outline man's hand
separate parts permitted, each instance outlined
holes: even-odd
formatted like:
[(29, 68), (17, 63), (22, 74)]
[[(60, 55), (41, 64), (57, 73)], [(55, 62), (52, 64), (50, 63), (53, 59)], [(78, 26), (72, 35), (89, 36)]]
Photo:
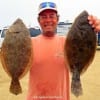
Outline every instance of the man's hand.
[(100, 18), (99, 20), (96, 16), (90, 15), (88, 17), (89, 23), (94, 29), (96, 32), (100, 31)]

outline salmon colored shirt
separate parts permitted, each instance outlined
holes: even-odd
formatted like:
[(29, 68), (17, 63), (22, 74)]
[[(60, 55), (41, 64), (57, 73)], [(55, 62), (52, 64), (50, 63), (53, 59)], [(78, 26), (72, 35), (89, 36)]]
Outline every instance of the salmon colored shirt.
[(68, 68), (65, 66), (64, 57), (63, 53), (64, 54), (63, 50), (64, 48), (64, 44), (65, 38), (60, 36), (56, 35), (53, 37), (47, 37), (41, 34), (41, 35), (32, 38), (33, 48), (34, 55), (33, 66), (31, 68), (29, 78), (29, 86), (27, 100), (70, 100), (69, 88), (69, 73)]

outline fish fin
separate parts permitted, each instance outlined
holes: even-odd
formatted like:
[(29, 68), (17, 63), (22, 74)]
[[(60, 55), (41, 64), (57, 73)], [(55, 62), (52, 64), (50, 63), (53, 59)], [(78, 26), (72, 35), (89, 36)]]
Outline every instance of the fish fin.
[(22, 87), (21, 89), (20, 83), (18, 79), (12, 79), (11, 82), (10, 88), (10, 92), (16, 95), (20, 94), (21, 92), (22, 94)]
[(82, 93), (82, 87), (80, 79), (80, 74), (75, 68), (75, 71), (73, 72), (71, 86), (71, 92), (77, 97), (81, 95), (82, 95), (83, 91)]

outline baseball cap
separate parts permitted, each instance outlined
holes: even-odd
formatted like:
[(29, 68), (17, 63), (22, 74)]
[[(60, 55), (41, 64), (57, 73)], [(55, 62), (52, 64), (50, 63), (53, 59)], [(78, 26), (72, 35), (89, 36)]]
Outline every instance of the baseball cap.
[(55, 3), (53, 2), (42, 2), (39, 6), (39, 10), (38, 14), (39, 14), (44, 11), (48, 9), (53, 10), (57, 13), (57, 7)]

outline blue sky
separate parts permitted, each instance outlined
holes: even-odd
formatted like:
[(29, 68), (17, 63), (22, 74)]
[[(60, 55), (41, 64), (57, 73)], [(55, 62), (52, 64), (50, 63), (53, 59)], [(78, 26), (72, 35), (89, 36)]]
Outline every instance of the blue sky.
[(3, 27), (10, 25), (18, 18), (21, 18), (27, 26), (38, 26), (37, 17), (38, 9), (38, 5), (43, 1), (52, 1), (56, 3), (57, 5), (60, 16), (60, 21), (64, 21), (68, 20), (72, 22), (75, 18), (81, 11), (86, 10), (90, 13), (88, 14), (92, 14), (98, 17), (99, 19), (100, 17), (100, 5), (99, 0), (2, 0), (0, 4), (0, 28)]

